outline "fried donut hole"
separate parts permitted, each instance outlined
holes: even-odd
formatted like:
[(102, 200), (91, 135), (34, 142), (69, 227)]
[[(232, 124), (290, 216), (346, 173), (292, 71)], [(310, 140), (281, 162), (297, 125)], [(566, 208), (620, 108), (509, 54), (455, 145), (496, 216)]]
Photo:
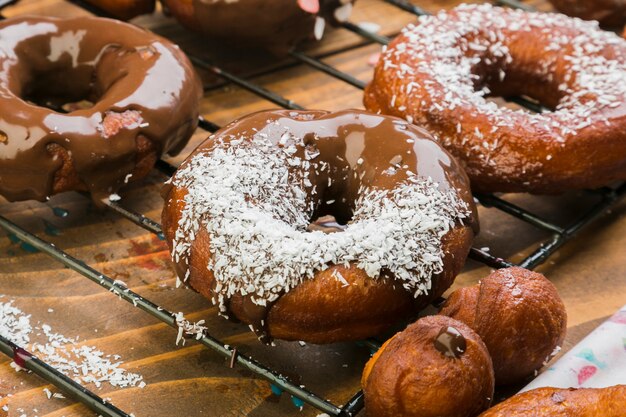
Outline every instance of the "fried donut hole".
[(456, 320), (442, 316), (428, 316), (420, 319), (386, 342), (366, 365), (362, 378), (367, 415), (381, 417), (393, 416), (416, 417), (468, 417), (475, 416), (490, 405), (494, 390), (494, 377), (491, 359), (485, 345), (477, 334), (466, 325)]
[(505, 385), (519, 382), (531, 375), (545, 363), (557, 351), (565, 336), (567, 321), (565, 307), (554, 285), (541, 274), (518, 267), (512, 267), (495, 271), (476, 285), (454, 291), (440, 310), (440, 314), (462, 321), (478, 333), (488, 348), (493, 362), (497, 385)]

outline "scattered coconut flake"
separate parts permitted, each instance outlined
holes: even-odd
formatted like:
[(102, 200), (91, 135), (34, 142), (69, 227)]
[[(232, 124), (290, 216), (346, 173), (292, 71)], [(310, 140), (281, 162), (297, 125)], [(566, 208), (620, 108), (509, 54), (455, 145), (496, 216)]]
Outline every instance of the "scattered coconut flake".
[(177, 347), (182, 340), (182, 345), (185, 346), (185, 336), (192, 336), (194, 339), (199, 340), (204, 336), (204, 333), (207, 328), (208, 327), (204, 326), (205, 320), (201, 320), (193, 323), (185, 319), (183, 312), (178, 312), (175, 316), (175, 321), (178, 327), (178, 330), (176, 342)]
[[(139, 374), (131, 373), (120, 367), (122, 363), (117, 355), (107, 355), (92, 346), (78, 345), (77, 339), (69, 338), (54, 332), (48, 324), (41, 324), (33, 327), (30, 322), (31, 316), (24, 313), (13, 305), (13, 300), (6, 303), (0, 303), (0, 334), (19, 346), (29, 351), (68, 377), (86, 383), (92, 383), (99, 389), (105, 382), (115, 387), (124, 387), (135, 386), (142, 382), (143, 378)], [(23, 369), (12, 361), (11, 365), (17, 372)], [(31, 337), (35, 339), (43, 339), (42, 343), (36, 340), (31, 341)], [(54, 394), (50, 393), (57, 398), (64, 398)]]

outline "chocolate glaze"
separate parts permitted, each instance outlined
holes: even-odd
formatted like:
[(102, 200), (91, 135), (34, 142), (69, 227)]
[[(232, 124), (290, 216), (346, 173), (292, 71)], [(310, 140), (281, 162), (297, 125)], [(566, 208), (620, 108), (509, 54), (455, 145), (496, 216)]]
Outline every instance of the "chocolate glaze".
[(302, 41), (314, 38), (314, 30), (317, 16), (322, 17), (327, 23), (338, 24), (334, 12), (339, 8), (355, 0), (319, 0), (319, 11), (315, 13), (308, 12), (302, 9), (297, 0), (238, 0), (233, 2), (224, 0), (193, 0), (189, 1), (177, 0), (164, 0), (171, 12), (182, 24), (191, 29), (205, 35), (255, 46), (263, 46), (277, 54), (284, 54), (292, 47)]
[[(147, 138), (158, 154), (179, 152), (193, 132), (197, 124), (200, 84), (191, 64), (178, 47), (166, 40), (142, 29), (115, 20), (85, 17), (66, 20), (40, 17), (6, 19), (0, 23), (0, 137), (0, 194), (12, 201), (29, 199), (44, 200), (53, 193), (55, 174), (63, 165), (61, 158), (53, 157), (51, 150), (59, 147), (67, 151), (79, 179), (97, 201), (124, 186), (135, 168), (138, 139)], [(65, 114), (31, 103), (28, 99), (55, 105), (86, 99), (94, 103), (90, 108), (78, 109)]]
[[(219, 131), (196, 149), (185, 161), (190, 161), (197, 153), (206, 153), (215, 147), (218, 139), (226, 143), (235, 138), (253, 138), (268, 137), (277, 147), (296, 145), (297, 150), (294, 155), (310, 162), (309, 176), (312, 186), (308, 190), (315, 207), (312, 220), (332, 215), (340, 225), (350, 222), (355, 202), (364, 188), (392, 190), (407, 180), (409, 172), (434, 180), (441, 191), (453, 190), (472, 212), (466, 222), (478, 234), (478, 219), (473, 199), (468, 187), (469, 181), (460, 165), (432, 137), (427, 131), (398, 118), (373, 114), (358, 110), (347, 110), (338, 112), (277, 110), (256, 113), (233, 122)], [(251, 326), (261, 341), (270, 342), (267, 317), (273, 303), (268, 302), (266, 306), (256, 305), (248, 295), (234, 297), (225, 304), (231, 307), (235, 302), (241, 307), (237, 310), (245, 313), (239, 317)], [(187, 263), (181, 259), (176, 268), (179, 274), (187, 271)], [(285, 129), (292, 134), (289, 142), (283, 143)], [(163, 196), (167, 202), (171, 185), (164, 189)], [(305, 169), (299, 165), (292, 170)], [(190, 282), (193, 287), (194, 276)]]
[(467, 343), (464, 337), (456, 328), (449, 326), (445, 327), (442, 327), (434, 341), (434, 347), (446, 357), (455, 358), (460, 358), (467, 348)]
[(26, 369), (26, 363), (32, 359), (33, 355), (27, 351), (20, 347), (14, 346), (13, 349), (13, 362), (20, 367)]
[(269, 302), (265, 305), (261, 305), (255, 304), (250, 296), (241, 296), (241, 307), (242, 311), (245, 316), (245, 321), (249, 324), (251, 329), (255, 334), (260, 342), (266, 344), (270, 344), (272, 341), (272, 337), (269, 330), (268, 315), (272, 307), (278, 300), (273, 302)]
[(85, 0), (86, 2), (94, 5), (108, 13), (110, 17), (115, 17), (116, 19), (129, 20), (137, 16), (154, 12), (156, 0)]

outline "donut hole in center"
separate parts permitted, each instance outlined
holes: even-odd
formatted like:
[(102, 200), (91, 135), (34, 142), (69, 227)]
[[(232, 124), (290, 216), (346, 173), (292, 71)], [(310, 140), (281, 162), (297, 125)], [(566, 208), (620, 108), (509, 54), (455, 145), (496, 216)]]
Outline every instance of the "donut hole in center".
[[(565, 94), (559, 90), (559, 84), (555, 79), (554, 74), (538, 74), (528, 63), (518, 62), (514, 58), (512, 62), (506, 65), (499, 63), (493, 63), (489, 65), (483, 62), (474, 68), (473, 73), (475, 79), (474, 84), (475, 92), (484, 91), (486, 100), (496, 103), (502, 107), (521, 109), (531, 112), (541, 109), (541, 112), (554, 112)], [(515, 99), (521, 99), (529, 103), (529, 106), (520, 105)], [(530, 109), (531, 105), (535, 110)]]
[(348, 204), (348, 200), (343, 192), (331, 192), (328, 190), (322, 197), (317, 208), (312, 215), (306, 231), (320, 231), (327, 233), (343, 232), (347, 228), (347, 224), (352, 220), (353, 214), (353, 208)]
[(126, 76), (126, 72), (117, 68), (112, 60), (115, 56), (126, 52), (117, 46), (107, 46), (93, 63), (77, 63), (77, 52), (69, 48), (62, 51), (56, 51), (54, 59), (48, 49), (40, 49), (34, 48), (36, 52), (21, 55), (22, 64), (12, 69), (15, 81), (11, 87), (12, 92), (17, 96), (33, 105), (47, 108), (62, 113), (70, 113), (74, 111), (92, 108), (107, 92), (115, 83)]
[(72, 67), (70, 61), (70, 65), (48, 70), (36, 70), (29, 75), (22, 86), (19, 96), (24, 100), (36, 106), (48, 108), (61, 113), (69, 113), (73, 111), (91, 108), (98, 100), (100, 95), (96, 90), (93, 83), (95, 68), (90, 66), (84, 66)]
[(313, 231), (317, 230), (327, 233), (343, 232), (352, 220), (361, 192), (362, 187), (368, 188), (371, 184), (372, 176), (365, 173), (373, 168), (366, 168), (367, 164), (363, 165), (363, 158), (366, 154), (365, 136), (363, 132), (355, 131), (347, 133), (341, 146), (335, 149), (324, 148), (329, 144), (321, 144), (311, 137), (305, 137), (304, 141), (310, 154), (329, 155), (323, 159), (327, 169), (321, 170), (322, 176), (317, 178), (317, 191), (321, 194), (314, 196), (317, 200), (315, 209), (310, 218), (310, 222), (307, 231)]

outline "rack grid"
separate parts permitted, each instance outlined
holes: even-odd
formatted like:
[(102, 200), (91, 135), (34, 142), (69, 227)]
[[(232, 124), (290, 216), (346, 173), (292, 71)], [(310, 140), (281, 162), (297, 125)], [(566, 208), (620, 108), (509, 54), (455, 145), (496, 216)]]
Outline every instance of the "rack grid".
[[(588, 192), (598, 197), (599, 201), (572, 222), (564, 226), (555, 224), (498, 196), (490, 194), (474, 194), (475, 199), (483, 206), (495, 208), (532, 226), (549, 233), (550, 237), (538, 246), (532, 253), (516, 264), (532, 270), (545, 261), (586, 226), (590, 224), (626, 195), (626, 183)], [(127, 288), (123, 285), (53, 245), (22, 228), (0, 215), (0, 227), (19, 240), (44, 253), (166, 324), (178, 328), (174, 314)], [(231, 366), (239, 365), (268, 380), (276, 392), (286, 391), (296, 400), (305, 402), (330, 415), (337, 416), (354, 416), (363, 408), (363, 393), (359, 390), (344, 405), (337, 405), (325, 400), (234, 348), (224, 344), (204, 330), (197, 342), (229, 359)], [(121, 410), (4, 337), (0, 336), (0, 351), (11, 358), (19, 365), (28, 369), (101, 415), (112, 417), (131, 417), (128, 413)], [(304, 109), (300, 105), (253, 82), (226, 71), (205, 59), (190, 55), (191, 61), (199, 68), (206, 70), (271, 102), (287, 109)], [(364, 82), (300, 51), (292, 50), (289, 55), (295, 60), (361, 89), (365, 87)], [(110, 210), (163, 239), (160, 224), (139, 213), (124, 208), (121, 204), (107, 200), (103, 203)], [(476, 247), (470, 250), (469, 258), (493, 268), (500, 268), (515, 265)], [(362, 37), (369, 42), (383, 45), (391, 41), (388, 37), (370, 32), (351, 22), (344, 22), (341, 27)], [(415, 16), (425, 15), (426, 11), (406, 0), (381, 0)], [(505, 98), (531, 111), (539, 112), (543, 110), (539, 104), (522, 97)], [(105, 12), (82, 0), (69, 0), (97, 16), (108, 17)], [(163, 160), (159, 160), (155, 168), (170, 177), (176, 171), (176, 167)], [(515, 0), (498, 0), (499, 4), (531, 11), (532, 7)], [(209, 132), (216, 132), (220, 127), (200, 116), (199, 128)], [(374, 339), (361, 342), (372, 350), (378, 349), (380, 343)], [(0, 9), (15, 2), (17, 0), (0, 0)]]

